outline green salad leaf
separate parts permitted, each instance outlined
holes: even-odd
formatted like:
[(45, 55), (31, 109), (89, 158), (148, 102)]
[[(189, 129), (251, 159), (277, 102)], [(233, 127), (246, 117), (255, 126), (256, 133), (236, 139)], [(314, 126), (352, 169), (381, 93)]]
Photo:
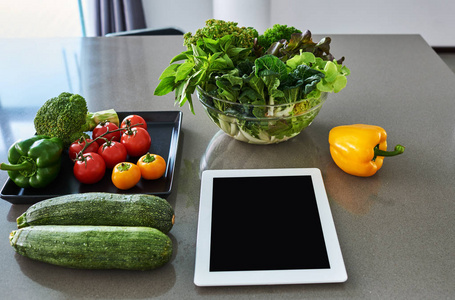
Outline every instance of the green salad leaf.
[(271, 45), (277, 41), (286, 40), (290, 40), (293, 33), (300, 33), (302, 32), (294, 27), (280, 24), (276, 24), (271, 28), (266, 29), (263, 34), (258, 37), (258, 42), (259, 46), (265, 49), (269, 49)]
[[(174, 57), (171, 61), (171, 65), (166, 68), (159, 77), (161, 81), (155, 90), (154, 95), (164, 95), (175, 90), (175, 103), (181, 106), (188, 102), (191, 110), (194, 114), (192, 95), (194, 93), (196, 86), (200, 85), (205, 86), (213, 76), (232, 70), (238, 62), (246, 59), (251, 51), (250, 49), (238, 47), (233, 42), (234, 36), (226, 35), (216, 40), (205, 37), (190, 45), (192, 51), (186, 51)], [(183, 63), (175, 63), (183, 60)]]
[(275, 56), (271, 55), (265, 55), (255, 60), (255, 74), (257, 77), (272, 76), (276, 76), (278, 79), (283, 80), (287, 77), (287, 70), (286, 66), (280, 59)]
[(184, 45), (189, 48), (190, 48), (192, 44), (195, 45), (201, 40), (208, 38), (212, 40), (220, 39), (227, 35), (231, 36), (232, 40), (232, 43), (236, 45), (241, 48), (249, 48), (253, 47), (254, 38), (257, 38), (258, 34), (257, 30), (253, 28), (249, 27), (239, 27), (238, 23), (234, 22), (212, 19), (206, 20), (206, 22), (204, 27), (197, 30), (194, 36), (191, 32), (187, 32), (184, 36)]

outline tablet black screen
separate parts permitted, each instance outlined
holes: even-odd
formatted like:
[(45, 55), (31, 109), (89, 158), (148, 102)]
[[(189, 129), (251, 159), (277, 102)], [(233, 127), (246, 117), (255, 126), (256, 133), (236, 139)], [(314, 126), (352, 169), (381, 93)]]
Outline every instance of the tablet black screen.
[(297, 176), (213, 178), (213, 193), (210, 261), (210, 271), (243, 271), (309, 269), (325, 269), (330, 268), (311, 176), (310, 175)]

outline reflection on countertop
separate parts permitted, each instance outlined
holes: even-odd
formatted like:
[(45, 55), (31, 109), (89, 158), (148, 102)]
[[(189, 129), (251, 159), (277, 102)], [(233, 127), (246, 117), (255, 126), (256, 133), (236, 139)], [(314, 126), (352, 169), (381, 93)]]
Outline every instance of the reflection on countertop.
[[(278, 144), (266, 145), (260, 145), (250, 144), (236, 140), (220, 130), (213, 137), (209, 143), (201, 159), (200, 168), (201, 174), (204, 170), (217, 169), (241, 169), (256, 168), (259, 160), (262, 168), (307, 168), (316, 166), (321, 158), (318, 146), (313, 141), (311, 136), (304, 131), (297, 136), (287, 141)], [(296, 157), (291, 153), (305, 153), (305, 159), (294, 160), (291, 158)]]

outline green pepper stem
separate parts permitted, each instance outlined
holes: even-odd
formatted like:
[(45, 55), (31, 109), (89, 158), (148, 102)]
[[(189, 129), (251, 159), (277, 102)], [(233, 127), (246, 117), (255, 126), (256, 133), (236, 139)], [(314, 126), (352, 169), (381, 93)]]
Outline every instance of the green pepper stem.
[(400, 154), (404, 152), (405, 148), (404, 146), (400, 145), (396, 145), (394, 150), (393, 151), (389, 151), (381, 150), (378, 148), (379, 146), (378, 144), (374, 149), (374, 155), (375, 157), (380, 156), (395, 156)]
[(26, 160), (19, 164), (12, 164), (0, 163), (0, 170), (13, 171), (15, 171), (30, 170), (33, 166), (34, 165), (30, 162)]

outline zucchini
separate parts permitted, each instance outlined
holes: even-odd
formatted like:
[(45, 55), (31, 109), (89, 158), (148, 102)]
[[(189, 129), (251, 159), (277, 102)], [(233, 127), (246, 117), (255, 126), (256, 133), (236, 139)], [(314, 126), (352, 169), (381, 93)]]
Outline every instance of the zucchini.
[(13, 231), (10, 235), (10, 243), (17, 253), (31, 259), (65, 267), (83, 269), (116, 269), (139, 270), (149, 270), (157, 268), (167, 263), (172, 255), (172, 242), (167, 235), (156, 229), (148, 227), (104, 226), (88, 226), (45, 225), (27, 227)]
[(156, 228), (164, 233), (168, 233), (174, 225), (174, 212), (171, 206), (166, 200), (154, 195), (138, 194), (130, 195), (93, 192), (94, 193), (71, 194), (48, 199), (36, 203), (28, 208), (27, 211), (17, 218), (17, 224), (18, 228), (22, 228), (33, 225), (98, 225), (121, 226), (139, 226)]

